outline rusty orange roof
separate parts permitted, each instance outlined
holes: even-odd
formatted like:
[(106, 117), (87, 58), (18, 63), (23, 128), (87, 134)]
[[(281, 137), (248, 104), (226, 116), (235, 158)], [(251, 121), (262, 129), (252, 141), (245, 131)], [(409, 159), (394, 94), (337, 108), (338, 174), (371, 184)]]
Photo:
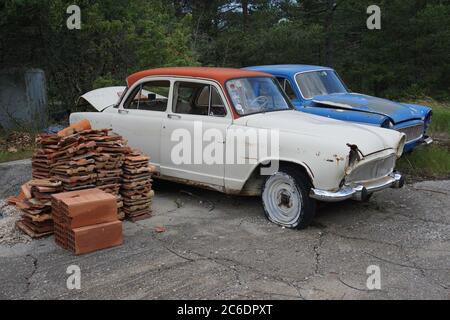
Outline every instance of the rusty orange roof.
[(227, 80), (235, 78), (246, 77), (268, 76), (272, 77), (272, 75), (265, 73), (254, 71), (231, 68), (195, 67), (171, 67), (167, 68), (161, 68), (146, 70), (130, 75), (127, 80), (128, 86), (131, 87), (136, 82), (145, 77), (152, 76), (179, 76), (200, 78), (214, 80), (224, 85)]

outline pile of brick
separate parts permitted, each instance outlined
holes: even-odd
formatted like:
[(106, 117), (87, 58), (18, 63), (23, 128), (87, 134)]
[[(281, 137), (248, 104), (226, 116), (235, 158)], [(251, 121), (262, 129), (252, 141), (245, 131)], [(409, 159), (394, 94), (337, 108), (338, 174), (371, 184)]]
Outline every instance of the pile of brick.
[(93, 189), (62, 193), (53, 195), (51, 202), (52, 204), (52, 211), (55, 227), (55, 242), (61, 247), (78, 255), (121, 245), (123, 243), (122, 222), (117, 219), (117, 212), (116, 197), (99, 189)]
[(151, 217), (151, 207), (154, 194), (152, 187), (152, 180), (151, 178), (155, 168), (153, 166), (149, 166), (149, 157), (143, 156), (138, 151), (134, 151), (126, 156), (123, 167), (122, 183), (120, 192), (122, 196), (124, 205), (123, 208), (127, 218), (134, 222)]
[[(95, 188), (106, 193), (113, 195), (116, 203), (115, 220), (122, 220), (126, 217), (133, 221), (137, 221), (151, 217), (151, 205), (154, 194), (152, 190), (152, 182), (151, 178), (154, 168), (148, 164), (149, 158), (136, 151), (132, 151), (125, 140), (120, 136), (112, 133), (110, 129), (92, 130), (88, 121), (84, 120), (56, 134), (40, 134), (35, 141), (38, 145), (32, 158), (33, 179), (30, 183), (26, 184), (19, 199), (14, 199), (14, 203), (24, 211), (24, 217), (17, 226), (32, 237), (39, 237), (53, 233), (53, 224), (50, 196), (55, 193), (64, 192), (62, 196), (71, 192), (87, 190), (88, 193)], [(67, 229), (65, 235), (66, 240), (77, 236), (74, 230), (82, 226), (71, 226), (72, 230)], [(69, 248), (77, 251), (76, 243)], [(98, 210), (92, 213), (94, 217), (99, 214)], [(111, 228), (117, 228), (114, 224)]]
[(17, 227), (32, 238), (40, 238), (52, 234), (54, 229), (53, 221), (51, 213), (51, 196), (62, 191), (61, 186), (61, 182), (47, 179), (42, 180), (32, 180), (22, 186), (22, 191), (20, 196), (16, 198), (10, 198), (9, 202), (15, 205), (22, 210), (23, 213), (21, 219), (16, 223)]

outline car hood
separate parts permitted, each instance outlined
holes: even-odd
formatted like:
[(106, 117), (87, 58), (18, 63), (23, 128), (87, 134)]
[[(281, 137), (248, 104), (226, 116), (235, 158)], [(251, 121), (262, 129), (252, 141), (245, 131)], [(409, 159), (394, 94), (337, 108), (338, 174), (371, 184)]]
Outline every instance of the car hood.
[(410, 106), (385, 99), (354, 93), (346, 93), (342, 94), (334, 94), (318, 96), (314, 97), (312, 106), (319, 107), (323, 106), (329, 108), (346, 109), (354, 111), (358, 111), (372, 113), (387, 116), (395, 123), (393, 124), (415, 119), (422, 119), (423, 115), (416, 109)]
[[(98, 111), (101, 112), (110, 107), (115, 105), (119, 103), (122, 96), (127, 89), (127, 87), (123, 86), (117, 86), (115, 87), (107, 87), (94, 90), (87, 93), (81, 96), (77, 101), (77, 105), (81, 104), (86, 101), (88, 103)], [(144, 97), (154, 93), (144, 89), (140, 91), (141, 97)], [(168, 99), (161, 95), (156, 94), (156, 99)]]
[(126, 86), (119, 86), (115, 87), (107, 87), (94, 90), (87, 93), (83, 95), (78, 99), (77, 104), (81, 104), (83, 100), (88, 103), (98, 111), (100, 112), (111, 106), (116, 104), (119, 100), (121, 96), (126, 89)]
[(273, 129), (298, 134), (302, 136), (314, 138), (325, 143), (331, 143), (335, 145), (346, 146), (348, 144), (357, 145), (360, 151), (365, 155), (371, 154), (388, 149), (397, 149), (403, 135), (395, 130), (390, 130), (368, 125), (364, 125), (332, 119), (300, 112), (293, 110), (288, 111), (270, 112), (246, 116), (236, 120), (235, 123), (251, 127), (265, 129)]

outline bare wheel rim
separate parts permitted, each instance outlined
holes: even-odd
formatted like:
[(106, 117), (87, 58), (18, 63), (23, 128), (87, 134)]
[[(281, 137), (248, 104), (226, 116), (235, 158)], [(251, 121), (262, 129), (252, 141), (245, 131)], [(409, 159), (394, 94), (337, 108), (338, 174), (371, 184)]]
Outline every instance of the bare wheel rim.
[(278, 173), (268, 179), (266, 183), (264, 192), (262, 196), (265, 207), (270, 219), (276, 223), (287, 226), (292, 226), (297, 223), (303, 207), (303, 200), (302, 195), (299, 191), (293, 178), (283, 173)]

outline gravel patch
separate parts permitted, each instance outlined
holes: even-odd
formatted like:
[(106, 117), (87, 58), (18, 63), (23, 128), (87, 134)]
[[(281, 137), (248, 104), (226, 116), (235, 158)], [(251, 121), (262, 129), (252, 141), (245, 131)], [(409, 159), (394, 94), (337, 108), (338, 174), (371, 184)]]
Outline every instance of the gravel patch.
[(4, 200), (0, 200), (0, 245), (5, 245), (12, 246), (21, 243), (27, 243), (31, 241), (29, 237), (19, 230), (15, 226), (16, 221), (20, 219), (21, 214), (20, 210), (15, 207), (10, 205)]

